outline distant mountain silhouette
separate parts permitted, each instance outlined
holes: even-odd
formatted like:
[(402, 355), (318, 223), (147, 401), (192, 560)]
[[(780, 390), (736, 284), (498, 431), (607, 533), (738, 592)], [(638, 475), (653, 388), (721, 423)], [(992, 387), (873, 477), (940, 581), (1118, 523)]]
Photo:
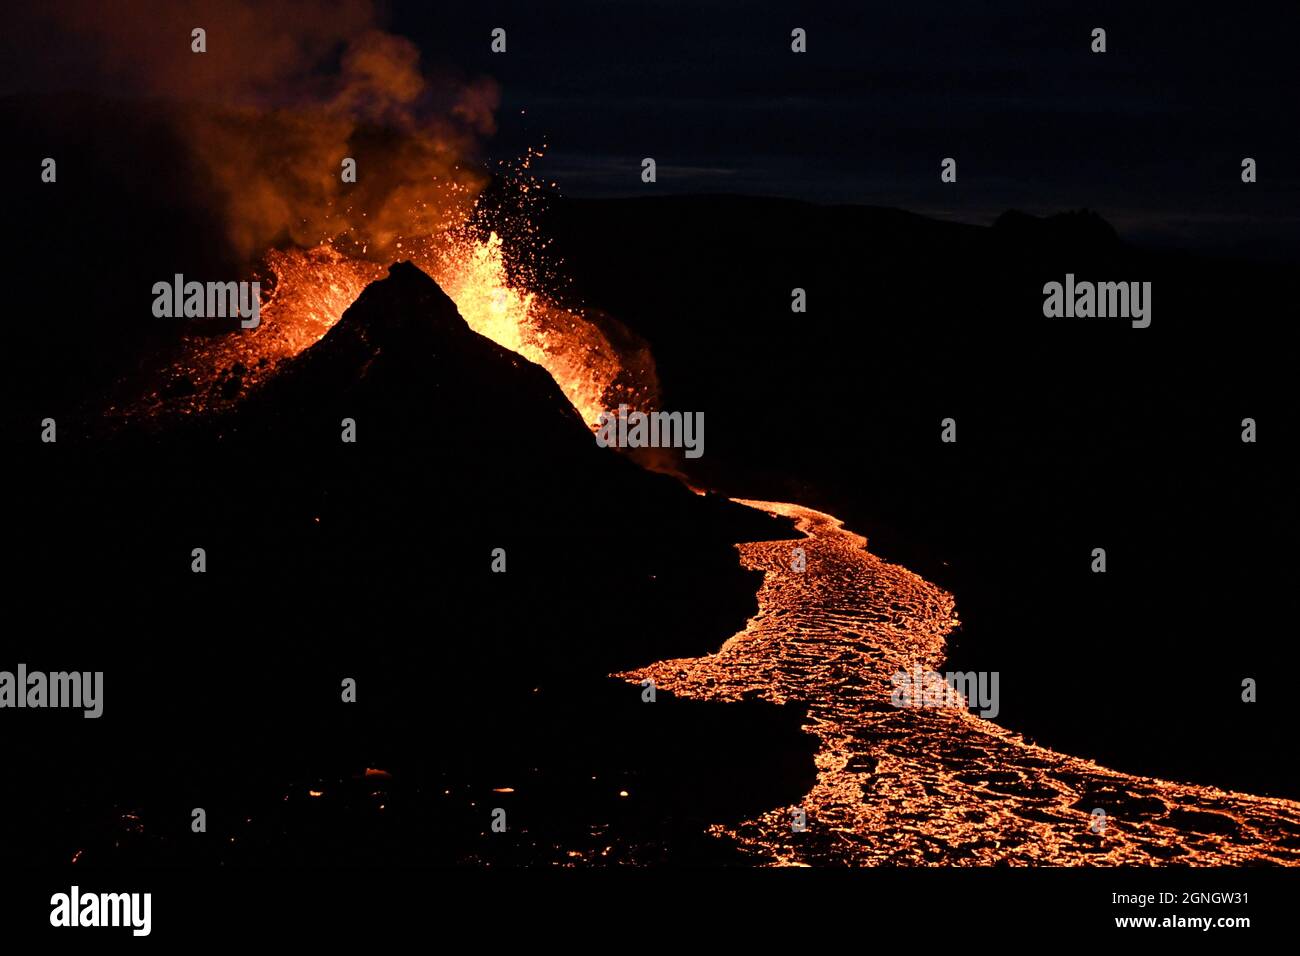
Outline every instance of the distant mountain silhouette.
[(1026, 242), (1040, 242), (1061, 248), (1077, 248), (1084, 247), (1105, 248), (1117, 246), (1120, 241), (1115, 229), (1102, 216), (1090, 210), (1084, 209), (1054, 214), (1047, 217), (1036, 217), (1017, 210), (1009, 210), (999, 215), (992, 225), (995, 231)]

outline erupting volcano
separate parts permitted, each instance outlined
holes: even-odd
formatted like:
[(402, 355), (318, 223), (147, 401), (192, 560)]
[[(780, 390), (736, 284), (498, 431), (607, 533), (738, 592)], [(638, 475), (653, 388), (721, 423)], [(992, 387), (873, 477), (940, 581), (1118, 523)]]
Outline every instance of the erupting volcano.
[[(637, 408), (653, 408), (658, 397), (654, 363), (645, 347), (620, 353), (600, 327), (578, 311), (564, 308), (530, 287), (538, 278), (522, 256), (511, 277), (501, 239), (495, 231), (480, 239), (469, 224), (459, 229), (421, 239), (395, 241), (395, 253), (432, 276), (447, 293), (470, 328), (546, 369), (587, 423), (594, 425), (603, 410), (625, 404)], [(279, 362), (302, 352), (323, 337), (368, 284), (382, 277), (387, 268), (376, 261), (342, 253), (334, 242), (306, 248), (271, 249), (262, 260), (269, 298), (262, 309), (262, 326), (243, 335), (192, 337), (177, 362), (160, 376), (161, 382), (136, 408), (149, 410), (169, 394), (180, 394), (185, 411), (198, 411), (222, 405), (265, 380)]]
[[(409, 867), (1225, 867), (1300, 868), (1300, 806), (1283, 621), (1295, 542), (1288, 327), (1269, 337), (1291, 299), (1289, 264), (1144, 246), (1128, 233), (1145, 209), (1077, 210), (1122, 173), (1157, 169), (1166, 152), (1083, 156), (1105, 179), (1061, 187), (1074, 159), (1014, 139), (962, 142), (970, 103), (1016, 102), (1002, 134), (1036, 131), (1065, 103), (1064, 147), (1096, 87), (1127, 81), (1126, 66), (1068, 93), (1092, 59), (1074, 22), (1010, 51), (959, 40), (932, 55), (959, 70), (995, 48), (985, 88), (935, 97), (955, 75), (914, 73), (915, 42), (896, 44), (872, 75), (855, 77), (862, 46), (899, 18), (796, 28), (784, 11), (688, 29), (659, 10), (507, 11), (487, 29), (478, 10), (399, 3), (393, 17), (368, 0), (179, 1), (139, 17), (88, 0), (32, 14), (17, 41), (73, 75), (0, 95), (0, 117), (23, 145), (5, 261), (15, 264), (14, 437), (11, 603), (41, 620), (0, 664), (0, 675), (95, 674), (95, 719), (58, 723), (71, 679), (7, 712), (17, 682), (0, 680), (0, 733), (20, 774), (0, 775), (0, 852), (37, 865), (235, 872), (284, 865)], [(1186, 176), (1217, 182), (1213, 204), (1164, 197), (1241, 233), (1288, 188), (1275, 158), (1241, 181), (1225, 157), (1272, 142), (1241, 126)], [(1064, 275), (1104, 284), (1133, 322), (1061, 322), (1041, 297)], [(1116, 59), (1149, 40), (1117, 21)], [(1004, 32), (1019, 42), (1052, 17), (1028, 17)], [(1115, 98), (1104, 115), (1132, 121), (1134, 99)], [(1030, 71), (1050, 110), (1016, 88)], [(707, 34), (708, 55), (666, 53)], [(1020, 170), (1059, 170), (1004, 192)], [(1229, 342), (1222, 316), (1252, 324)], [(824, 913), (852, 912), (810, 891)]]

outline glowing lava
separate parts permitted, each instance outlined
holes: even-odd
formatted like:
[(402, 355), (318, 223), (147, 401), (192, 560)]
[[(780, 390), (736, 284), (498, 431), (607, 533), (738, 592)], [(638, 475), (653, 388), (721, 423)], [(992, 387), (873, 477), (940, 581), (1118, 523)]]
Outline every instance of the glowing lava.
[[(654, 404), (657, 390), (652, 362), (643, 354), (637, 363), (625, 362), (598, 326), (580, 313), (560, 307), (508, 276), (501, 238), (493, 232), (483, 241), (462, 230), (396, 244), (397, 258), (409, 260), (431, 276), (449, 296), (470, 328), (546, 369), (587, 423), (595, 424), (602, 410), (625, 403), (644, 408)], [(345, 255), (332, 244), (322, 244), (310, 249), (271, 250), (263, 260), (269, 298), (262, 307), (260, 327), (215, 338), (203, 337), (190, 340), (181, 358), (164, 378), (189, 380), (186, 411), (199, 411), (238, 397), (273, 373), (278, 363), (309, 348), (326, 334), (369, 283), (385, 277), (386, 266), (367, 259)], [(160, 402), (161, 389), (149, 396), (149, 403)]]
[[(1038, 746), (959, 707), (896, 708), (891, 703), (892, 675), (916, 665), (935, 671), (943, 661), (946, 635), (956, 623), (953, 596), (898, 565), (888, 564), (865, 550), (866, 539), (843, 529), (839, 519), (792, 504), (744, 501), (749, 507), (794, 518), (806, 539), (738, 545), (744, 567), (765, 571), (757, 614), (713, 656), (666, 661), (618, 676), (636, 683), (646, 679), (679, 696), (733, 702), (753, 693), (774, 702), (805, 702), (810, 730), (818, 739), (817, 782), (802, 802), (807, 829), (794, 832), (791, 808), (775, 808), (757, 819), (711, 830), (767, 864), (1111, 865), (1176, 863), (1185, 865), (1300, 864), (1300, 803), (1124, 774)], [(806, 550), (806, 570), (790, 569), (795, 546)], [(1093, 812), (1104, 809), (1106, 824), (1096, 833)]]

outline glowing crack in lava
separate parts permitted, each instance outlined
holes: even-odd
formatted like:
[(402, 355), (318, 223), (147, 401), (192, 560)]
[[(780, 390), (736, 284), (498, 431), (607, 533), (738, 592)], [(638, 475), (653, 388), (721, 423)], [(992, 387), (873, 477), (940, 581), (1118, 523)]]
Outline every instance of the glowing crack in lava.
[[(501, 238), (492, 232), (485, 241), (458, 230), (419, 240), (396, 243), (396, 259), (408, 259), (435, 279), (456, 305), (469, 328), (545, 368), (587, 423), (595, 425), (602, 410), (626, 402), (637, 408), (652, 405), (658, 396), (652, 359), (643, 349), (634, 360), (619, 354), (599, 327), (583, 315), (560, 307), (508, 277)], [(269, 376), (281, 360), (297, 355), (321, 339), (370, 283), (383, 278), (388, 269), (376, 261), (346, 255), (327, 242), (311, 249), (270, 250), (263, 259), (270, 299), (262, 306), (262, 323), (258, 328), (218, 338), (195, 338), (170, 373), (173, 379), (182, 375), (193, 385), (189, 411), (197, 411), (210, 404), (221, 383), (236, 375), (240, 393)]]
[[(1173, 863), (1185, 865), (1300, 864), (1300, 803), (1124, 774), (1038, 746), (960, 707), (897, 707), (891, 705), (892, 675), (919, 666), (936, 671), (944, 658), (945, 636), (956, 624), (953, 596), (900, 566), (887, 563), (865, 550), (867, 542), (829, 515), (788, 503), (740, 501), (761, 511), (793, 518), (806, 539), (738, 544), (743, 566), (765, 572), (756, 615), (713, 656), (665, 661), (617, 676), (638, 684), (646, 679), (681, 697), (732, 702), (753, 694), (777, 703), (806, 702), (810, 730), (819, 741), (816, 784), (803, 800), (805, 832), (792, 828), (792, 808), (777, 808), (738, 826), (713, 826), (713, 835), (733, 842), (759, 862), (777, 865), (981, 864), (1126, 865)], [(792, 548), (805, 549), (806, 570), (791, 570)], [(1095, 833), (1093, 810), (1105, 810), (1106, 824)]]

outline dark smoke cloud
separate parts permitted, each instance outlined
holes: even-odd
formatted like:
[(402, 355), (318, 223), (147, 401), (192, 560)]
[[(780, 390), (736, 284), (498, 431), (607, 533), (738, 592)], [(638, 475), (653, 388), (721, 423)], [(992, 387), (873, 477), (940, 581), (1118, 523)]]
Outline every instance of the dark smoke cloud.
[[(103, 3), (99, 0), (63, 0), (19, 15), (4, 51), (8, 88), (40, 93), (72, 87), (88, 93), (163, 103), (204, 182), (195, 183), (196, 191), (215, 197), (216, 212), (234, 253), (249, 260), (271, 245), (288, 241), (307, 245), (345, 234), (371, 254), (386, 254), (399, 236), (426, 235), (463, 220), (484, 181), (471, 163), (477, 141), (491, 132), (498, 93), (492, 81), (425, 75), (416, 45), (383, 31), (375, 5), (365, 0), (242, 0)], [(358, 172), (356, 185), (341, 182), (341, 161), (354, 157)], [(206, 30), (206, 53), (191, 51), (193, 29)]]

